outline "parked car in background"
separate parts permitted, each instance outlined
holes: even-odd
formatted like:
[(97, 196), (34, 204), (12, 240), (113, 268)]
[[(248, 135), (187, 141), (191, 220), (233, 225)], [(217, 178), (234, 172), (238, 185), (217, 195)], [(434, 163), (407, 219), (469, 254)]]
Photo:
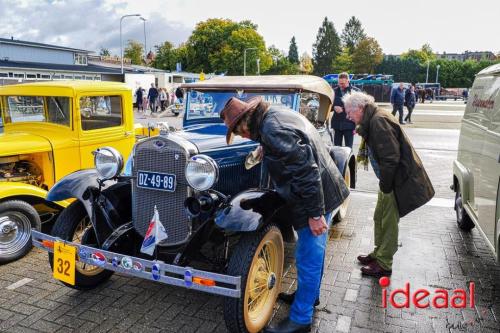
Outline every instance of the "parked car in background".
[(55, 81), (4, 86), (0, 87), (0, 102), (1, 118), (4, 129), (0, 136), (0, 264), (20, 258), (31, 249), (31, 229), (39, 230), (42, 223), (53, 221), (64, 207), (69, 206), (70, 200), (51, 202), (46, 199), (47, 191), (63, 177), (77, 170), (93, 167), (94, 163), (93, 151), (102, 146), (112, 146), (122, 154), (128, 155), (135, 142), (134, 132), (147, 135), (146, 129), (140, 127), (134, 128), (131, 93), (125, 84), (116, 83), (73, 81)]
[(455, 207), (458, 226), (463, 230), (468, 231), (475, 227), (484, 238), (491, 249), (496, 254), (497, 260), (500, 260), (500, 63), (483, 70), (477, 75), (469, 96), (461, 127), (457, 160), (453, 163), (453, 183), (452, 187), (456, 193)]
[[(97, 150), (95, 156), (95, 169), (81, 170), (64, 177), (49, 192), (48, 199), (54, 201), (76, 198), (59, 216), (50, 235), (38, 232), (33, 232), (33, 241), (36, 246), (49, 252), (49, 261), (56, 277), (72, 288), (87, 289), (100, 285), (115, 272), (172, 285), (225, 296), (224, 315), (227, 327), (232, 332), (260, 332), (270, 319), (281, 285), (284, 261), (284, 241), (293, 242), (295, 238), (283, 201), (273, 190), (265, 165), (259, 163), (248, 169), (245, 165), (249, 155), (259, 144), (238, 136), (230, 146), (226, 145), (226, 127), (220, 118), (220, 112), (229, 98), (236, 96), (242, 99), (261, 96), (271, 104), (291, 108), (282, 112), (300, 112), (316, 126), (347, 184), (354, 188), (356, 171), (355, 159), (349, 147), (334, 147), (329, 122), (333, 92), (325, 80), (312, 76), (246, 76), (242, 77), (218, 77), (206, 81), (183, 85), (186, 100), (182, 131), (165, 131), (156, 137), (142, 140), (135, 145), (122, 174), (123, 156), (114, 149), (105, 147)], [(335, 211), (338, 220), (345, 216), (349, 200)], [(103, 185), (114, 184), (103, 190)]]

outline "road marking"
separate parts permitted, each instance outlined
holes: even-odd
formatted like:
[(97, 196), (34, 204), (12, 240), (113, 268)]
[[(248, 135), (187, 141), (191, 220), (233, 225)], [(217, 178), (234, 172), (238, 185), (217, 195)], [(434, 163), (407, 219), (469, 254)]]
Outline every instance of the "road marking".
[(24, 278), (6, 287), (7, 290), (13, 290), (18, 288), (34, 280), (29, 278), (28, 278)]

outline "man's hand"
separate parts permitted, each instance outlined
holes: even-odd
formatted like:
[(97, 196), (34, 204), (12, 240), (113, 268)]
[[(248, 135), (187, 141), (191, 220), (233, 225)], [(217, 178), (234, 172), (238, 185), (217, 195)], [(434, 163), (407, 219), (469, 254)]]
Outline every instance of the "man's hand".
[(327, 232), (328, 228), (326, 221), (323, 215), (319, 218), (321, 219), (315, 220), (311, 217), (309, 217), (308, 222), (310, 228), (313, 235), (315, 236), (319, 236), (324, 233)]
[(343, 112), (343, 108), (340, 106), (334, 106), (334, 111), (337, 113), (341, 113)]

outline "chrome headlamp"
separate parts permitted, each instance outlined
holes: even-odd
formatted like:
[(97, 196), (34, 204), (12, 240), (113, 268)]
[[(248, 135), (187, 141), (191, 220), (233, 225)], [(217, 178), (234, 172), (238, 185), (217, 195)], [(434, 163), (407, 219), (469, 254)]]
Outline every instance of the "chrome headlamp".
[(107, 180), (118, 176), (123, 167), (123, 158), (119, 152), (115, 149), (111, 147), (104, 147), (100, 148), (93, 152), (94, 156), (94, 161), (95, 167), (99, 174), (102, 180)]
[(190, 158), (186, 166), (185, 173), (186, 179), (190, 186), (196, 190), (200, 191), (204, 191), (209, 189), (217, 182), (219, 174), (219, 169), (217, 163), (210, 157), (205, 155), (196, 155)]

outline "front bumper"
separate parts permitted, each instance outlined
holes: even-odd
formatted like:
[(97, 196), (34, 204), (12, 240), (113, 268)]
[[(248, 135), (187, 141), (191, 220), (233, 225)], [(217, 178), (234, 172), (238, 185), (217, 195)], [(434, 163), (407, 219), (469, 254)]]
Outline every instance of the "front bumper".
[[(58, 238), (36, 231), (32, 231), (32, 241), (34, 246), (49, 252), (53, 252), (53, 242), (58, 241), (63, 242), (76, 248), (78, 261), (97, 266), (129, 276), (137, 277), (161, 283), (205, 292), (235, 298), (241, 298), (241, 277), (226, 275), (194, 269), (190, 267), (183, 267), (169, 264), (156, 260), (147, 260), (135, 257), (125, 256), (120, 254), (70, 242), (64, 241)], [(97, 253), (100, 260), (96, 261), (93, 255)], [(103, 256), (106, 260), (102, 260)]]

